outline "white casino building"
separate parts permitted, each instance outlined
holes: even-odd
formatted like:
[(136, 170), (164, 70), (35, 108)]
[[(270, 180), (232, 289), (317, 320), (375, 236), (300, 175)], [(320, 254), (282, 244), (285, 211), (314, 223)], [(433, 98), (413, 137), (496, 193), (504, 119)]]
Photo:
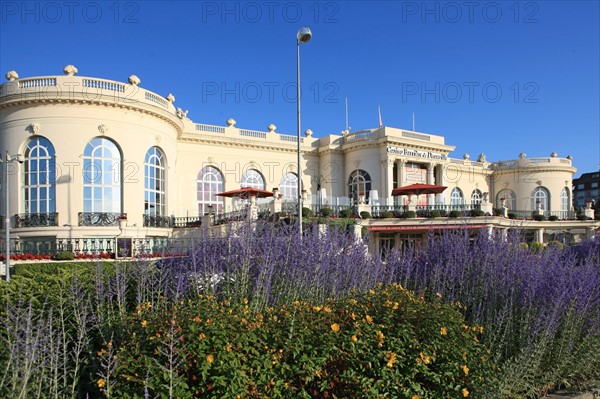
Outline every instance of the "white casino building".
[[(283, 209), (295, 210), (297, 198), (297, 136), (278, 133), (272, 123), (266, 132), (239, 128), (231, 117), (224, 127), (193, 122), (182, 109), (176, 107), (174, 95), (160, 95), (140, 87), (140, 79), (132, 74), (126, 83), (79, 75), (75, 67), (69, 64), (62, 75), (22, 78), (13, 70), (6, 74), (7, 81), (0, 86), (0, 153), (5, 161), (5, 155), (22, 154), (24, 163), (4, 162), (10, 186), (9, 213), (14, 250), (46, 248), (79, 238), (80, 250), (97, 246), (110, 250), (111, 240), (124, 235), (148, 241), (180, 236), (210, 210), (217, 216), (237, 211), (241, 203), (214, 194), (247, 186), (279, 191)], [(449, 156), (454, 149), (444, 137), (396, 128), (384, 127), (315, 138), (309, 130), (301, 140), (301, 176), (305, 207), (329, 207), (335, 211), (353, 205), (377, 215), (384, 211), (405, 210), (406, 204), (418, 212), (481, 209), (488, 216), (467, 218), (364, 219), (361, 224), (371, 230), (377, 240), (384, 239), (395, 245), (432, 227), (465, 225), (507, 228), (519, 224), (533, 231), (538, 242), (550, 239), (558, 232), (590, 236), (598, 223), (574, 220), (571, 187), (575, 170), (570, 157), (563, 158), (554, 153), (547, 157), (529, 158), (522, 154), (515, 160), (490, 163), (482, 153), (475, 161), (467, 155), (458, 159)], [(392, 198), (392, 189), (413, 183), (426, 183), (448, 187), (442, 194)], [(531, 220), (534, 212), (560, 219), (552, 222)], [(5, 190), (3, 186), (0, 215), (5, 213)], [(276, 209), (260, 202), (259, 207)]]

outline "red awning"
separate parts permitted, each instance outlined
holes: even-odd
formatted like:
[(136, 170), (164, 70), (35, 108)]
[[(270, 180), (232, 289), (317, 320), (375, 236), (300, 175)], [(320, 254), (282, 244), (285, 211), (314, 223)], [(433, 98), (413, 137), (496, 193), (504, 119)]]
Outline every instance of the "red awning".
[(479, 230), (488, 226), (483, 224), (471, 225), (461, 224), (459, 225), (438, 225), (418, 226), (414, 225), (410, 226), (373, 226), (369, 227), (369, 231), (375, 231), (373, 232), (384, 231), (390, 232), (399, 231), (427, 231), (434, 230), (467, 229), (475, 229)]
[(442, 186), (416, 183), (408, 186), (396, 188), (392, 190), (392, 196), (409, 195), (416, 195), (418, 196), (422, 194), (436, 194), (441, 193), (448, 187)]
[(233, 190), (216, 194), (217, 196), (230, 197), (236, 197), (244, 199), (247, 199), (254, 195), (257, 198), (262, 198), (274, 196), (272, 192), (260, 189), (249, 187)]

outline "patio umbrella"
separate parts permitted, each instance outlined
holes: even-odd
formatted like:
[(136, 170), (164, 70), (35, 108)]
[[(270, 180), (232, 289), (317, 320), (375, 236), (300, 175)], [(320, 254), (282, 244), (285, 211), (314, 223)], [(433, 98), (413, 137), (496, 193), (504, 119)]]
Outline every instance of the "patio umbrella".
[(441, 193), (448, 187), (435, 185), (417, 183), (408, 186), (396, 188), (392, 190), (392, 196), (399, 196), (404, 195), (408, 196), (417, 195), (417, 204), (419, 195), (424, 194), (436, 194)]
[(262, 198), (274, 196), (272, 192), (260, 189), (249, 187), (245, 187), (238, 189), (229, 191), (215, 194), (218, 196), (228, 197), (232, 198), (235, 197), (245, 199), (251, 198), (249, 197), (254, 196), (257, 198)]

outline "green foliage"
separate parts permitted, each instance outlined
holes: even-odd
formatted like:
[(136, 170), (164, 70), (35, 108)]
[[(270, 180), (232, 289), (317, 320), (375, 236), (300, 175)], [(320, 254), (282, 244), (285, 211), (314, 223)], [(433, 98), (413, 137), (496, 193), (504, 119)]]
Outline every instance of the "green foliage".
[(463, 216), (463, 215), (462, 211), (454, 210), (452, 210), (449, 214), (448, 216), (451, 218), (457, 218)]
[(584, 221), (591, 219), (583, 213), (579, 213), (578, 215), (577, 213), (577, 220)]
[(314, 215), (314, 211), (313, 213), (312, 209), (305, 207), (303, 207), (302, 210), (303, 216), (310, 217)]
[(350, 209), (344, 209), (339, 212), (339, 216), (342, 218), (350, 218), (353, 214), (352, 210)]
[[(466, 326), (460, 313), (451, 306), (439, 302), (429, 303), (396, 284), (346, 298), (319, 303), (295, 302), (290, 306), (270, 308), (263, 312), (253, 311), (249, 302), (216, 301), (212, 296), (201, 295), (198, 299), (179, 303), (142, 304), (136, 312), (127, 315), (123, 325), (132, 334), (122, 341), (113, 343), (118, 351), (119, 360), (117, 375), (122, 376), (112, 390), (115, 397), (142, 397), (146, 386), (151, 397), (169, 391), (179, 398), (205, 397), (210, 398), (234, 397), (305, 398), (320, 397), (356, 398), (373, 397), (410, 398), (416, 395), (422, 398), (462, 397), (465, 389), (472, 397), (481, 397), (492, 388), (494, 379), (494, 367), (484, 347), (477, 342), (483, 328)], [(100, 349), (108, 353), (109, 347)]]
[(531, 251), (536, 253), (541, 251), (544, 249), (544, 245), (541, 243), (536, 241), (532, 243), (530, 247)]
[(73, 260), (74, 258), (74, 254), (70, 251), (59, 251), (61, 252), (57, 252), (53, 257), (54, 260)]
[(406, 212), (405, 212), (404, 216), (407, 218), (416, 218), (416, 212), (414, 211), (408, 211)]
[(441, 216), (441, 212), (438, 210), (432, 210), (430, 213), (430, 217), (433, 218), (437, 218)]
[(334, 211), (330, 208), (321, 208), (320, 213), (322, 217), (326, 217), (330, 216), (333, 212)]
[(371, 218), (371, 214), (367, 211), (364, 211), (360, 212), (360, 217), (363, 219), (367, 219)]
[(482, 210), (478, 209), (475, 209), (470, 212), (470, 213), (472, 217), (477, 217), (484, 216), (484, 212)]
[(557, 215), (550, 215), (548, 218), (549, 221), (557, 221), (559, 219)]
[(541, 214), (534, 214), (533, 217), (534, 220), (539, 221), (545, 221), (546, 219), (545, 215)]
[(381, 218), (393, 218), (394, 216), (394, 214), (392, 212), (388, 211), (384, 211), (380, 213)]

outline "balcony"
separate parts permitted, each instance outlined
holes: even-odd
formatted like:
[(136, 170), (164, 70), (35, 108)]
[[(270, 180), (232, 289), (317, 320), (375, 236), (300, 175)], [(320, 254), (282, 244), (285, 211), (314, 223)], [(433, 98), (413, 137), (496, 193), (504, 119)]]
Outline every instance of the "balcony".
[(126, 217), (126, 215), (118, 212), (80, 212), (78, 215), (79, 226), (118, 226), (118, 222), (121, 217)]
[(58, 226), (58, 213), (54, 212), (49, 213), (27, 213), (17, 214), (14, 216), (15, 220), (15, 228), (45, 227)]
[(146, 227), (164, 228), (168, 228), (172, 227), (173, 221), (171, 217), (163, 216), (143, 214), (143, 226)]

